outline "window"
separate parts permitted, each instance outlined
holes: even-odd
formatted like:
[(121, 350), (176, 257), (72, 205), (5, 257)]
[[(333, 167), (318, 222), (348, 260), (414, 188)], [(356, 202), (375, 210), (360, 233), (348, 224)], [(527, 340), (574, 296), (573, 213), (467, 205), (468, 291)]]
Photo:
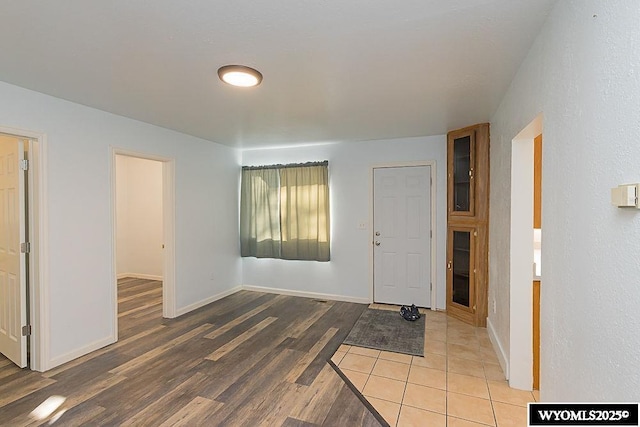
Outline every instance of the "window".
[(330, 261), (330, 238), (328, 170), (328, 162), (288, 165), (280, 165), (242, 168), (240, 223), (241, 255), (262, 258), (277, 258), (293, 260), (305, 260)]

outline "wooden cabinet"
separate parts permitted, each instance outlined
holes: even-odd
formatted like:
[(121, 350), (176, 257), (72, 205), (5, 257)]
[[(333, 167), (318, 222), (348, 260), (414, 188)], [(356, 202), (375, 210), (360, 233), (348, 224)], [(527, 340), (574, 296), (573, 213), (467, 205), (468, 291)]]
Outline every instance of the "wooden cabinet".
[(480, 124), (449, 132), (447, 140), (447, 204), (448, 208), (447, 259), (447, 310), (448, 314), (470, 324), (477, 326), (486, 326), (486, 319), (488, 312), (487, 290), (488, 282), (488, 228), (489, 206), (489, 124)]

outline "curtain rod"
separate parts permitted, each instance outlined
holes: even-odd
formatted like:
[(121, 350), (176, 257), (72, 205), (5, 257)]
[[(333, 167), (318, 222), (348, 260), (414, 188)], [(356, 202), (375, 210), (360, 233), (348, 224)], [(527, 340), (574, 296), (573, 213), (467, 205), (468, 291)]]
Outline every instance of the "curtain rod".
[(292, 164), (281, 164), (258, 166), (242, 166), (242, 170), (250, 170), (273, 169), (279, 169), (297, 167), (323, 166), (328, 166), (328, 161), (326, 160), (324, 161), (316, 162), (312, 162)]

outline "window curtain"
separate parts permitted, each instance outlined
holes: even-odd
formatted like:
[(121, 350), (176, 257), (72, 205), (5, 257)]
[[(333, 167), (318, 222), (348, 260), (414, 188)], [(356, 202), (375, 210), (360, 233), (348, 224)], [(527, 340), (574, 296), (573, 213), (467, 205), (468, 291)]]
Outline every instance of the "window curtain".
[(327, 165), (312, 165), (314, 166), (290, 167), (280, 169), (281, 225), (282, 240), (281, 244), (282, 258), (287, 259), (329, 261), (330, 257), (329, 242), (329, 204), (328, 171)]
[(280, 258), (280, 237), (279, 198), (279, 175), (277, 169), (243, 169), (241, 187), (241, 210), (240, 226), (241, 256)]
[(283, 165), (259, 167), (244, 167), (242, 172), (240, 225), (241, 255), (246, 256), (277, 258), (294, 260), (330, 261), (329, 193), (328, 180), (328, 162), (297, 165)]

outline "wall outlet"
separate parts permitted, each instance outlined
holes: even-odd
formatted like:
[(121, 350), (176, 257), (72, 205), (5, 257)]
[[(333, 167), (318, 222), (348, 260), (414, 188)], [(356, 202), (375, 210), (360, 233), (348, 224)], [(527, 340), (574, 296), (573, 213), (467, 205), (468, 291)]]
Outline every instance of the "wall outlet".
[(496, 300), (494, 299), (493, 298), (492, 305), (492, 310), (494, 314), (497, 312), (496, 304)]
[(358, 224), (358, 229), (362, 230), (366, 230), (368, 225), (366, 221), (360, 221)]

